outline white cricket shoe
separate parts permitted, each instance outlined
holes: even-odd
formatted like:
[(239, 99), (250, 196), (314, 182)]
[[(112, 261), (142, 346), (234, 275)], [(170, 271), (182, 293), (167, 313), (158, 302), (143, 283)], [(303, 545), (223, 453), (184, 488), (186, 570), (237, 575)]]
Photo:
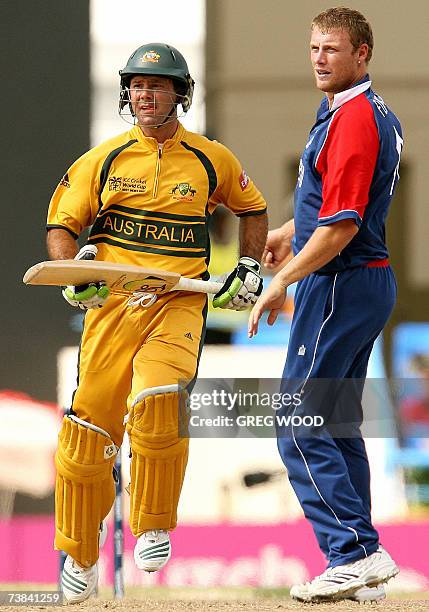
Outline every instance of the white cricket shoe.
[(96, 564), (88, 568), (82, 568), (76, 563), (70, 555), (67, 555), (61, 575), (61, 585), (64, 596), (68, 603), (80, 603), (87, 599), (96, 592), (98, 580), (98, 569)]
[(171, 547), (169, 533), (164, 530), (151, 530), (142, 534), (138, 539), (134, 549), (134, 559), (138, 568), (149, 572), (158, 571), (168, 562), (171, 556)]
[[(61, 576), (61, 585), (64, 596), (68, 603), (78, 603), (85, 600), (96, 592), (98, 583), (98, 568), (97, 564), (85, 569), (79, 566), (69, 554), (66, 558)], [(108, 530), (106, 521), (101, 521), (99, 531), (99, 548), (103, 547), (107, 538)]]
[(365, 587), (375, 587), (387, 581), (398, 573), (399, 569), (388, 553), (380, 546), (378, 550), (367, 557), (351, 563), (326, 569), (322, 574), (308, 583), (292, 586), (290, 593), (291, 597), (298, 600), (308, 602), (352, 598), (360, 601), (358, 592)]

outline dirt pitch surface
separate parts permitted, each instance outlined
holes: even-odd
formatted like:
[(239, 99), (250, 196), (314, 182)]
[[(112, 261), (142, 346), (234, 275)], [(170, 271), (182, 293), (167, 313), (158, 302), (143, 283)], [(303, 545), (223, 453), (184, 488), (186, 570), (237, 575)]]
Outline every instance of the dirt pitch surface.
[[(429, 612), (429, 600), (414, 600), (388, 599), (369, 606), (350, 601), (339, 601), (334, 603), (312, 604), (304, 604), (286, 599), (264, 598), (256, 598), (248, 600), (194, 600), (180, 599), (174, 600), (156, 599), (136, 599), (128, 598), (118, 601), (113, 600), (101, 599), (92, 599), (81, 604), (68, 605), (66, 609), (70, 611), (95, 612), (231, 612), (296, 612), (300, 611), (317, 612), (361, 612), (371, 610), (371, 612), (405, 612), (409, 611), (424, 612)], [(27, 606), (20, 608), (26, 612), (39, 612), (44, 609), (48, 612), (56, 612), (65, 610), (64, 606)], [(7, 606), (0, 606), (0, 611), (11, 612), (17, 612), (19, 608)]]

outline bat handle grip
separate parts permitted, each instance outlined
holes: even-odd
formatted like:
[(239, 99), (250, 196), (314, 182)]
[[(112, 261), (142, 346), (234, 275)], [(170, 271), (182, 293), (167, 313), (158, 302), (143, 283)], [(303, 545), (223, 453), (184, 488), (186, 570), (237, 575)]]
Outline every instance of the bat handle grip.
[(172, 290), (177, 290), (192, 291), (201, 293), (214, 294), (218, 292), (222, 288), (223, 284), (219, 282), (213, 281), (205, 281), (197, 279), (192, 279), (181, 277), (178, 283), (174, 286)]

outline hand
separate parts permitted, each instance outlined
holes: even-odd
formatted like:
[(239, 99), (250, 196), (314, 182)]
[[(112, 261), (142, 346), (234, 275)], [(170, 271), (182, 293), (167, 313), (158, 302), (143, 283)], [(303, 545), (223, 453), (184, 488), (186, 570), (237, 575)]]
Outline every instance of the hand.
[[(65, 300), (72, 306), (85, 310), (102, 307), (109, 296), (110, 291), (103, 281), (99, 281), (77, 286), (68, 286), (62, 289), (62, 294)], [(94, 260), (97, 253), (97, 247), (94, 245), (85, 245), (78, 253), (74, 259), (79, 260)]]
[(288, 256), (291, 252), (291, 239), (294, 234), (288, 235), (284, 227), (284, 226), (268, 232), (266, 243), (262, 257), (262, 261), (267, 269), (272, 269), (278, 267)]
[(241, 257), (236, 268), (227, 277), (222, 288), (213, 298), (213, 306), (226, 309), (243, 310), (255, 303), (262, 291), (263, 281), (260, 275), (260, 265), (255, 259), (248, 257)]
[(267, 321), (269, 325), (273, 325), (277, 319), (278, 315), (281, 310), (286, 298), (287, 288), (281, 282), (278, 277), (274, 277), (267, 289), (260, 297), (250, 313), (248, 325), (248, 337), (251, 338), (258, 333), (258, 324), (263, 313), (268, 310), (270, 311)]

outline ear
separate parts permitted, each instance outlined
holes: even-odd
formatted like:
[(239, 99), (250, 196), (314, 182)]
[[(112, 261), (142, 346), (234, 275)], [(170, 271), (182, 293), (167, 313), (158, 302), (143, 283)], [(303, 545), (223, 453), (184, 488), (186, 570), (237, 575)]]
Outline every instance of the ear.
[(357, 54), (358, 52), (358, 59), (361, 63), (367, 61), (367, 59), (369, 48), (367, 43), (362, 43), (358, 49)]

